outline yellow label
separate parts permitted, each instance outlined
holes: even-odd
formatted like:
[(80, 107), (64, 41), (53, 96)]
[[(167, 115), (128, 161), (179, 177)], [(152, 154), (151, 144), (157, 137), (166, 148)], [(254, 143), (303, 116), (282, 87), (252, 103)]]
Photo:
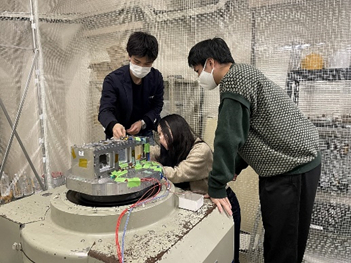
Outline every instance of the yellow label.
[(70, 149), (72, 149), (71, 153), (74, 160), (76, 157), (76, 155), (73, 147)]
[(87, 168), (87, 166), (88, 160), (86, 159), (79, 159), (79, 167)]

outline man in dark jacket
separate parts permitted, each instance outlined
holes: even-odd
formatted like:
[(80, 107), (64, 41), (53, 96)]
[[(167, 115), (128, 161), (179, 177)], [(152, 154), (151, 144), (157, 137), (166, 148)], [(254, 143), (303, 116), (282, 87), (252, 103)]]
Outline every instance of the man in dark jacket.
[(104, 81), (103, 86), (98, 119), (105, 129), (106, 137), (109, 138), (113, 137), (118, 138), (126, 136), (126, 132), (131, 135), (152, 136), (152, 130), (156, 129), (157, 125), (163, 105), (163, 98), (164, 88), (162, 74), (151, 66), (157, 57), (158, 53), (158, 43), (155, 37), (149, 34), (142, 32), (135, 32), (129, 38), (127, 45), (127, 50), (130, 60), (130, 64), (119, 68), (106, 76)]

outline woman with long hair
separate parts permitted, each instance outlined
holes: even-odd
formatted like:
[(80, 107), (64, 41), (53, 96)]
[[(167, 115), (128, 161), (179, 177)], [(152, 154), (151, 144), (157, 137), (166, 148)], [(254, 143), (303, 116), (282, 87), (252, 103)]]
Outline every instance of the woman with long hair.
[[(211, 149), (208, 144), (201, 139), (193, 130), (184, 118), (177, 114), (173, 114), (165, 116), (161, 119), (157, 127), (157, 131), (159, 136), (159, 142), (160, 146), (151, 146), (151, 159), (159, 162), (163, 167), (164, 176), (169, 180), (177, 187), (199, 193), (203, 194), (207, 194), (208, 188), (208, 176), (212, 167), (213, 158)], [(241, 223), (240, 207), (235, 194), (230, 187), (227, 187), (227, 195), (232, 207), (233, 219), (235, 223), (234, 238), (234, 258), (233, 263), (239, 263), (240, 222)]]
[(183, 117), (176, 114), (171, 114), (161, 119), (158, 125), (157, 130), (159, 137), (160, 146), (151, 147), (151, 158), (163, 165), (163, 171), (165, 176), (178, 187), (195, 192), (206, 194), (208, 185), (207, 183), (208, 173), (210, 172), (213, 159), (211, 149), (202, 139), (198, 137)]

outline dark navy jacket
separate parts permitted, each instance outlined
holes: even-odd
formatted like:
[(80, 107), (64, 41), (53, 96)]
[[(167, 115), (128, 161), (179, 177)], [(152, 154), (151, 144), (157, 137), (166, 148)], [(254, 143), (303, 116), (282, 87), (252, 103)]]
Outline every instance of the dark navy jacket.
[[(129, 69), (129, 65), (126, 65), (112, 72), (105, 77), (103, 85), (102, 94), (100, 102), (99, 114), (98, 119), (105, 129), (105, 132), (108, 138), (113, 137), (106, 129), (111, 122), (117, 122), (123, 125), (128, 130), (126, 126), (129, 122), (133, 109), (133, 96), (132, 81)], [(144, 120), (146, 124), (146, 130), (156, 129), (157, 122), (160, 118), (160, 114), (163, 106), (163, 99), (164, 89), (163, 78), (161, 74), (158, 70), (151, 68), (151, 72), (142, 79), (143, 99), (143, 105), (139, 105), (144, 109), (144, 115), (139, 118)]]

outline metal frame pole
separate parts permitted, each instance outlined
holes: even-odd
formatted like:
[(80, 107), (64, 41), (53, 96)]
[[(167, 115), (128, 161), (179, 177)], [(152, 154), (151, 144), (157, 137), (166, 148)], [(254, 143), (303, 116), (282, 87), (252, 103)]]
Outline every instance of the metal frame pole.
[(37, 0), (33, 3), (33, 0), (29, 0), (30, 8), (30, 17), (32, 36), (32, 43), (34, 55), (29, 75), (28, 76), (25, 87), (17, 113), (14, 124), (11, 119), (2, 101), (0, 101), (0, 105), (12, 129), (11, 135), (6, 150), (0, 169), (0, 179), (1, 179), (5, 166), (13, 140), (14, 135), (17, 139), (29, 164), (33, 171), (37, 180), (38, 180), (40, 187), (45, 191), (47, 184), (47, 175), (45, 178), (45, 185), (42, 183), (41, 179), (34, 166), (16, 130), (23, 107), (24, 103), (28, 90), (30, 81), (33, 74), (35, 68), (35, 85), (37, 86), (38, 94), (38, 103), (40, 122), (41, 126), (40, 128), (42, 137), (40, 141), (42, 142), (43, 164), (44, 172), (49, 173), (47, 170), (47, 159), (45, 147), (46, 143), (45, 134), (45, 123), (44, 121), (45, 103), (43, 103), (42, 99), (45, 95), (43, 88), (42, 67), (43, 67), (42, 58), (41, 46), (38, 40), (40, 36), (39, 37), (38, 27), (39, 21), (37, 9)]
[(49, 158), (46, 151), (47, 147), (47, 138), (46, 134), (47, 129), (46, 122), (46, 104), (45, 100), (46, 96), (45, 91), (45, 86), (43, 64), (43, 54), (41, 46), (40, 36), (39, 32), (38, 1), (36, 0), (30, 0), (31, 15), (32, 33), (33, 47), (39, 51), (38, 59), (35, 66), (36, 70), (36, 83), (38, 99), (38, 104), (40, 127), (41, 137), (42, 161), (43, 169), (44, 173), (44, 177), (46, 188), (52, 188), (52, 182), (49, 169)]
[[(45, 187), (42, 182), (39, 175), (36, 170), (29, 156), (16, 130), (14, 130), (14, 133), (17, 139), (19, 144), (22, 149), (25, 156), (35, 176), (39, 183), (42, 190), (45, 190)], [(13, 124), (9, 115), (0, 97), (0, 106), (2, 109), (12, 129), (13, 129)], [(1, 175), (0, 177), (1, 179)]]
[(14, 135), (19, 121), (20, 115), (22, 111), (24, 103), (27, 93), (30, 81), (34, 68), (35, 63), (38, 55), (38, 50), (35, 50), (29, 75), (28, 76), (25, 87), (24, 92), (22, 96), (18, 111), (17, 112), (14, 124), (12, 128), (11, 136), (10, 137), (5, 153), (0, 170), (0, 180), (3, 173), (6, 161), (8, 157), (9, 151), (11, 147)]

